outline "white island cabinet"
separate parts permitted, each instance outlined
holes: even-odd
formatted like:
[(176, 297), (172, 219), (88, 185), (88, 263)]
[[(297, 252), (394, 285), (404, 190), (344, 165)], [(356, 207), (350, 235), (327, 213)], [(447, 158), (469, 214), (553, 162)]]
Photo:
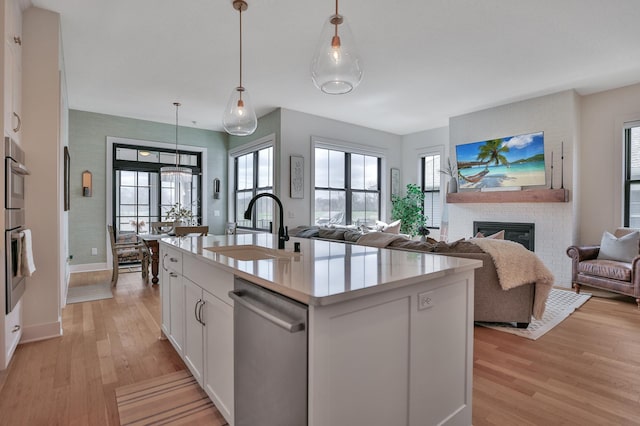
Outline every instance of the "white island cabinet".
[[(473, 336), (473, 273), (481, 261), (304, 239), (292, 239), (301, 244), (302, 254), (275, 252), (277, 242), (271, 234), (241, 235), (162, 239), (160, 257), (180, 254), (181, 273), (183, 293), (171, 292), (172, 279), (163, 270), (161, 286), (169, 279), (168, 289), (161, 290), (163, 308), (163, 329), (196, 377), (230, 425), (234, 425), (233, 346), (233, 302), (228, 296), (236, 276), (308, 306), (307, 383), (307, 424), (311, 426), (342, 425), (398, 425), (425, 426), (442, 424), (471, 425)], [(182, 328), (183, 346), (178, 345), (171, 336), (174, 318)]]

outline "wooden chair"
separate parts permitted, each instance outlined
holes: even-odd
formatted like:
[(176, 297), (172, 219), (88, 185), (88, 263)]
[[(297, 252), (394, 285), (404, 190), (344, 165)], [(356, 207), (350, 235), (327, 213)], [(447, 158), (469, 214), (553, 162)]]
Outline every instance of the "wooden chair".
[(166, 221), (164, 222), (151, 222), (150, 225), (150, 233), (155, 234), (161, 234), (168, 233), (172, 231), (174, 226), (174, 222), (170, 222)]
[(144, 242), (138, 239), (134, 242), (130, 242), (120, 243), (118, 242), (112, 225), (107, 225), (107, 229), (109, 234), (112, 252), (113, 262), (113, 269), (111, 282), (112, 286), (116, 286), (119, 274), (119, 255), (123, 254), (128, 255), (135, 252), (142, 265), (142, 276), (145, 281), (148, 282), (148, 271), (150, 255), (148, 248)]
[(206, 226), (178, 226), (174, 228), (174, 232), (176, 236), (180, 237), (181, 236), (186, 236), (192, 234), (196, 234), (200, 236), (204, 236), (208, 234), (208, 228), (210, 227)]

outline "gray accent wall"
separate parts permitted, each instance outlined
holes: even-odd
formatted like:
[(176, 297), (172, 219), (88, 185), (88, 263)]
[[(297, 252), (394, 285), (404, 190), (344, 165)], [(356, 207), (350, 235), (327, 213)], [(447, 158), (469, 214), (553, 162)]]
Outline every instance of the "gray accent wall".
[[(175, 125), (133, 119), (109, 115), (76, 110), (69, 110), (69, 147), (71, 159), (70, 178), (69, 252), (72, 257), (71, 265), (106, 263), (106, 200), (112, 194), (106, 194), (106, 179), (111, 179), (111, 171), (106, 171), (106, 136), (170, 143), (175, 143)], [(227, 159), (228, 137), (225, 133), (180, 126), (179, 137), (179, 145), (189, 145), (207, 148), (207, 158), (208, 182), (203, 182), (203, 201), (207, 203), (207, 221), (211, 233), (223, 234), (227, 213), (227, 193), (223, 184), (220, 199), (214, 200), (212, 195), (212, 181), (217, 177), (225, 181), (227, 174)], [(85, 169), (93, 173), (93, 197), (82, 197), (81, 174)], [(98, 256), (91, 255), (91, 248), (98, 248)]]

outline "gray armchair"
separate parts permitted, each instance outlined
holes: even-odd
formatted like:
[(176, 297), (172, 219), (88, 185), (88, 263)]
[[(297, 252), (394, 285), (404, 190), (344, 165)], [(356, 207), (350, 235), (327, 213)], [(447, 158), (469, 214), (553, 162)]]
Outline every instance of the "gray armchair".
[[(640, 255), (635, 257), (630, 263), (612, 260), (597, 259), (601, 246), (591, 245), (593, 246), (570, 246), (567, 250), (567, 254), (572, 260), (572, 285), (578, 294), (582, 285), (606, 290), (634, 297), (640, 310)], [(618, 238), (635, 230), (628, 228), (618, 228), (613, 235)]]

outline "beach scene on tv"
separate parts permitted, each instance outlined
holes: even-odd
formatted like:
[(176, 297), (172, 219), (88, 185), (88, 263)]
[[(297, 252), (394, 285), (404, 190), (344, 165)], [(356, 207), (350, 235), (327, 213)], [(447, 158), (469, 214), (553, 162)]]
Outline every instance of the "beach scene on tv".
[(545, 185), (544, 132), (539, 132), (459, 145), (456, 146), (456, 155), (459, 187), (465, 189), (474, 189), (508, 187), (536, 186)]

